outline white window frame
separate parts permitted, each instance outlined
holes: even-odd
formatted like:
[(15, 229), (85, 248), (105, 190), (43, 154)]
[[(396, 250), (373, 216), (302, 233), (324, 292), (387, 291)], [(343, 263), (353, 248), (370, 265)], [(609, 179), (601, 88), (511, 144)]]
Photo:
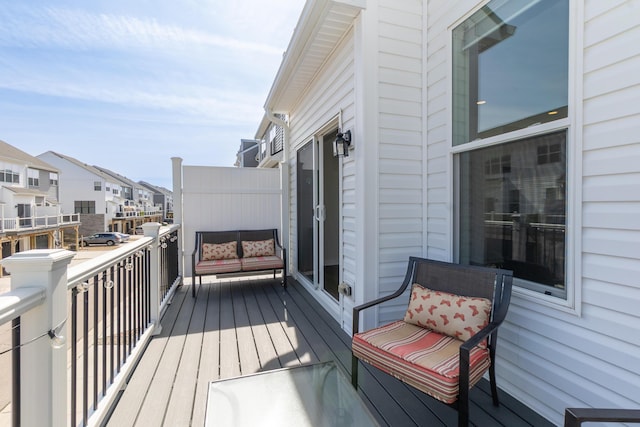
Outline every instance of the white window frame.
[[(583, 49), (583, 29), (580, 23), (584, 22), (584, 6), (580, 0), (569, 0), (568, 105), (568, 114), (566, 118), (454, 146), (453, 141), (453, 77), (451, 72), (453, 65), (453, 30), (491, 1), (487, 0), (479, 3), (466, 14), (448, 26), (447, 53), (447, 101), (448, 105), (447, 136), (449, 151), (449, 182), (452, 206), (456, 205), (460, 195), (456, 161), (460, 153), (566, 129), (567, 133), (566, 146), (567, 196), (566, 211), (566, 246), (565, 250), (566, 268), (565, 284), (566, 288), (566, 299), (560, 298), (518, 286), (518, 279), (514, 279), (513, 296), (532, 303), (527, 307), (544, 312), (549, 308), (581, 317), (582, 299), (582, 218), (581, 214), (582, 198), (582, 141), (583, 125), (582, 121), (583, 99), (582, 85), (583, 81), (583, 62), (581, 53)], [(451, 213), (452, 217), (450, 234), (454, 260), (458, 258), (460, 229), (459, 222), (459, 213), (452, 208)]]
[(27, 182), (28, 187), (39, 187), (39, 180), (40, 174), (39, 170), (30, 168), (28, 168), (27, 171)]

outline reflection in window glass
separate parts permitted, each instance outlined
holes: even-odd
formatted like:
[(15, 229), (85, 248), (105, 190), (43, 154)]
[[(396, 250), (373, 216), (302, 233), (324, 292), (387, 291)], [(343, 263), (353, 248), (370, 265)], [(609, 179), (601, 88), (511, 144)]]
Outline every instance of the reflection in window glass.
[(503, 1), (493, 0), (453, 30), (453, 144), (458, 145), (542, 123), (567, 117), (568, 81), (568, 29), (569, 13), (568, 0), (519, 0)]
[[(459, 158), (460, 194), (460, 262), (464, 264), (495, 266), (513, 270), (515, 277), (522, 279), (520, 285), (558, 296), (565, 296), (566, 152), (566, 130), (555, 133), (462, 153)], [(546, 162), (540, 162), (540, 152), (548, 153)]]

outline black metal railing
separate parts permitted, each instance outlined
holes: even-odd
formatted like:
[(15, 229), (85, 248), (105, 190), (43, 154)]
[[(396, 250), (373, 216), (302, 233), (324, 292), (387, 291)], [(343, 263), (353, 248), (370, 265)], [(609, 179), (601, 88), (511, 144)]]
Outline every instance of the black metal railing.
[(70, 422), (71, 426), (87, 425), (91, 412), (97, 410), (100, 400), (106, 396), (108, 389), (128, 359), (134, 347), (139, 341), (142, 335), (150, 326), (150, 247), (144, 247), (113, 265), (94, 275), (91, 279), (78, 284), (71, 289), (71, 379)]
[[(178, 224), (161, 230), (159, 226), (148, 230), (149, 234), (135, 242), (124, 245), (87, 263), (67, 268), (73, 253), (55, 251), (33, 258), (36, 263), (55, 258), (51, 268), (66, 268), (67, 280), (60, 281), (60, 276), (42, 274), (42, 286), (23, 285), (19, 279), (16, 288), (0, 296), (0, 326), (11, 321), (12, 329), (12, 347), (2, 352), (12, 355), (12, 379), (11, 383), (12, 425), (17, 427), (31, 419), (43, 420), (42, 412), (34, 410), (34, 401), (24, 398), (29, 395), (28, 389), (43, 391), (53, 386), (53, 390), (60, 389), (60, 394), (48, 397), (67, 411), (48, 411), (47, 415), (72, 426), (101, 425), (153, 334), (160, 330), (155, 328), (171, 294), (180, 285)], [(45, 364), (47, 351), (52, 352), (55, 369), (49, 369), (44, 377), (25, 371), (23, 358), (36, 359), (42, 354)], [(44, 315), (31, 309), (44, 304), (57, 320), (57, 324), (48, 331), (40, 331), (34, 337), (32, 330), (35, 324), (38, 331)], [(3, 261), (14, 267), (20, 265), (13, 278), (18, 278), (30, 269), (24, 264), (32, 261), (32, 256), (27, 253), (13, 256)], [(65, 286), (66, 293), (55, 292), (56, 286)], [(28, 337), (21, 340), (21, 334), (26, 332)], [(47, 289), (53, 289), (52, 294), (47, 294)], [(63, 373), (68, 366), (68, 376)], [(69, 393), (62, 391), (68, 387)], [(69, 340), (64, 339), (68, 332)]]
[(164, 301), (172, 287), (179, 279), (178, 256), (178, 232), (176, 230), (160, 238), (160, 255), (161, 259), (160, 264), (160, 301)]

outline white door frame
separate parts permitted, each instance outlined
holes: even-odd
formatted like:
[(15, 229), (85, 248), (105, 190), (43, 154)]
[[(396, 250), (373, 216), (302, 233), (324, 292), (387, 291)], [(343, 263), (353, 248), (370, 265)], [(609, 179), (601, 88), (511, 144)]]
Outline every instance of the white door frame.
[[(314, 178), (313, 188), (314, 218), (314, 283), (303, 275), (297, 272), (297, 280), (311, 290), (313, 295), (334, 318), (340, 320), (341, 305), (342, 295), (339, 300), (334, 299), (324, 288), (324, 231), (326, 210), (324, 204), (324, 164), (325, 160), (321, 149), (324, 144), (330, 144), (334, 141), (324, 140), (324, 136), (338, 129), (340, 124), (340, 114), (335, 117), (312, 135)], [(308, 143), (310, 138), (305, 138), (302, 147)], [(339, 268), (340, 280), (342, 275), (341, 268)], [(341, 207), (342, 199), (341, 193), (339, 197)], [(340, 192), (340, 187), (334, 190)], [(341, 236), (337, 236), (341, 243)]]

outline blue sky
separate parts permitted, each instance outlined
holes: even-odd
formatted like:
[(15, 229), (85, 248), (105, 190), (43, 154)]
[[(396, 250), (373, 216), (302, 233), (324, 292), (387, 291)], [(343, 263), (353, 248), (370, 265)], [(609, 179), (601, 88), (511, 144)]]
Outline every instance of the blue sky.
[(52, 150), (113, 170), (134, 180), (142, 180), (171, 188), (171, 157), (182, 157), (187, 165), (233, 166), (241, 138), (253, 138), (263, 114), (263, 105), (303, 7), (305, 0), (112, 0), (70, 1), (30, 0), (26, 1), (0, 0), (0, 139), (33, 155)]

